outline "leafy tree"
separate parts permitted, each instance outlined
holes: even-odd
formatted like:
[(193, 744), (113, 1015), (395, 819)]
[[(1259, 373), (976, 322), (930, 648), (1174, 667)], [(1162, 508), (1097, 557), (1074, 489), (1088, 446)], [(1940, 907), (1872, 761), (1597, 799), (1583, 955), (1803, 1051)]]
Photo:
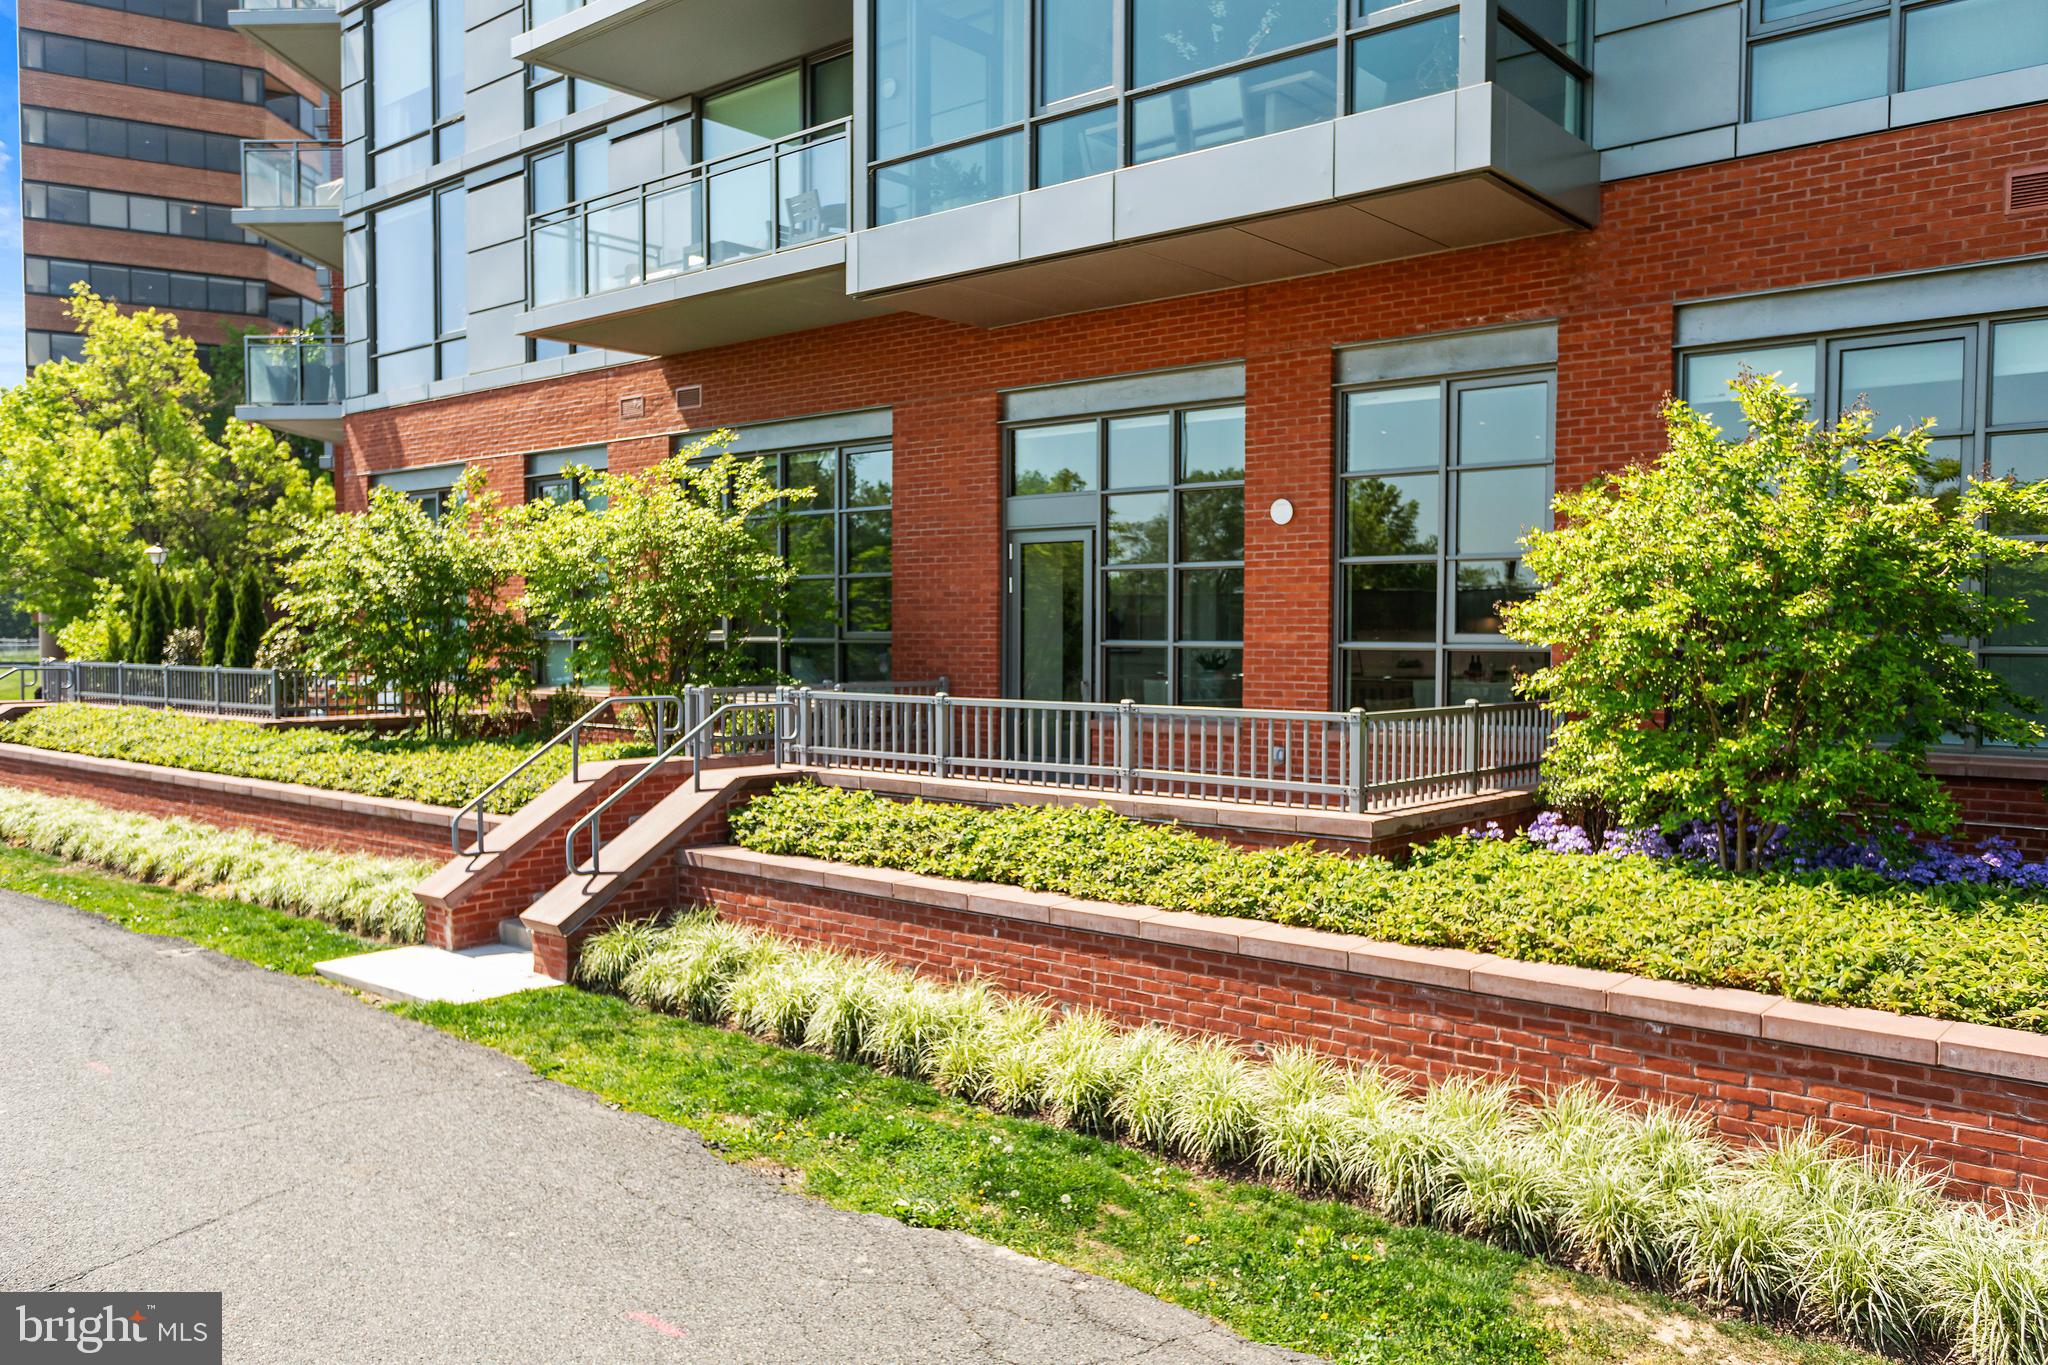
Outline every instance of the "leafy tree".
[(85, 335), (83, 360), (45, 363), (0, 397), (0, 557), (10, 568), (10, 587), (21, 604), (60, 626), (89, 611), (101, 584), (126, 582), (143, 567), (145, 547), (159, 543), (176, 569), (217, 574), (252, 564), (271, 576), (297, 523), (332, 507), (331, 488), (312, 478), (286, 447), (264, 429), (229, 420), (217, 441), (207, 435), (202, 418), (210, 395), (191, 341), (178, 335), (172, 315), (147, 308), (127, 315), (78, 286), (69, 306)]
[(226, 574), (215, 577), (209, 596), (203, 625), (204, 645), (204, 663), (211, 667), (223, 666), (227, 658), (232, 628), (235, 622), (236, 593)]
[(713, 676), (728, 651), (712, 639), (728, 620), (759, 621), (776, 619), (792, 572), (759, 533), (761, 523), (776, 516), (784, 499), (809, 493), (777, 490), (755, 462), (724, 455), (699, 464), (698, 460), (731, 441), (731, 432), (720, 432), (641, 472), (586, 474), (589, 501), (530, 503), (513, 513), (526, 613), (576, 638), (574, 665), (583, 676), (608, 675), (614, 687), (632, 694), (666, 693)]
[(1997, 529), (2048, 524), (2048, 486), (1971, 479), (1945, 491), (1932, 483), (1927, 430), (1873, 436), (1869, 411), (1858, 408), (1827, 427), (1806, 420), (1804, 402), (1773, 379), (1745, 376), (1733, 386), (1749, 427), (1744, 440), (1723, 441), (1714, 425), (1677, 400), (1667, 405), (1668, 452), (1557, 501), (1560, 529), (1530, 537), (1528, 561), (1543, 590), (1504, 611), (1508, 635), (1552, 650), (1554, 663), (1524, 679), (1524, 689), (1566, 717), (1544, 767), (1554, 798), (1603, 800), (1628, 822), (1720, 821), (1726, 865), (1752, 866), (1754, 828), (1778, 824), (1815, 837), (1837, 836), (1852, 822), (1888, 838), (1895, 824), (1929, 834), (1953, 827), (1954, 801), (1921, 761), (1943, 734), (1974, 731), (1992, 740), (2036, 741), (2044, 731), (2024, 714), (2033, 705), (1978, 663), (1968, 644), (2027, 619), (2025, 604), (1994, 591), (2048, 548), (2002, 537)]
[(280, 602), (299, 633), (307, 665), (316, 671), (363, 675), (398, 690), (431, 734), (445, 734), (458, 713), (530, 674), (534, 639), (521, 620), (502, 606), (514, 568), (508, 542), (480, 469), (471, 469), (458, 487), (456, 503), (437, 521), (399, 491), (374, 489), (367, 512), (316, 519), (301, 535)]
[(256, 666), (257, 652), (267, 629), (264, 597), (260, 580), (254, 568), (243, 571), (237, 587), (233, 611), (223, 655), (223, 667), (248, 668)]

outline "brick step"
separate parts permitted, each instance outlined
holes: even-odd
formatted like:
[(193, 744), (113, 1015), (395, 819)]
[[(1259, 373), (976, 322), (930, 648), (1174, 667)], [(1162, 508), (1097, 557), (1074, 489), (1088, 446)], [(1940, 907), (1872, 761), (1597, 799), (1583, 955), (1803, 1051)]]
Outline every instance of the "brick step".
[(673, 907), (674, 877), (661, 878), (663, 868), (673, 871), (671, 855), (685, 843), (723, 837), (722, 813), (737, 799), (799, 776), (796, 769), (763, 765), (706, 769), (700, 788), (686, 782), (622, 828), (615, 828), (601, 850), (601, 873), (578, 872), (562, 878), (519, 916), (534, 945), (536, 970), (565, 979), (569, 966), (568, 942), (605, 911), (656, 913)]
[(645, 765), (644, 759), (585, 762), (575, 779), (565, 775), (524, 807), (488, 831), (484, 842), (489, 851), (479, 854), (467, 840), (473, 836), (472, 826), (464, 825), (465, 849), (415, 887), (415, 895), (431, 909), (453, 910), (476, 898), (490, 883), (536, 849), (550, 834), (558, 836), (571, 822)]

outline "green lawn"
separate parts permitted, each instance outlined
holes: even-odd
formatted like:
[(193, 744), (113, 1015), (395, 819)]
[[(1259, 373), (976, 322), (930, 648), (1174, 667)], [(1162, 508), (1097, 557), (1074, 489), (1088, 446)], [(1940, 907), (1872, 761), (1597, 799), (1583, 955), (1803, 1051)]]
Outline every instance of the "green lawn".
[[(1719, 1321), (1660, 1299), (1440, 1233), (1394, 1226), (1353, 1205), (1308, 1200), (1252, 1182), (1204, 1177), (1136, 1151), (1031, 1120), (997, 1117), (917, 1084), (638, 1008), (618, 998), (565, 987), (468, 1006), (397, 1006), (398, 1013), (520, 1058), (538, 1073), (698, 1132), (723, 1156), (831, 1205), (969, 1233), (1019, 1251), (1103, 1274), (1213, 1317), (1246, 1336), (1353, 1362), (1595, 1365), (1599, 1362), (1846, 1365), (1872, 1356)], [(291, 974), (308, 974), (313, 962), (375, 945), (269, 910), (133, 884), (0, 847), (0, 885), (75, 905), (139, 931), (178, 937)]]

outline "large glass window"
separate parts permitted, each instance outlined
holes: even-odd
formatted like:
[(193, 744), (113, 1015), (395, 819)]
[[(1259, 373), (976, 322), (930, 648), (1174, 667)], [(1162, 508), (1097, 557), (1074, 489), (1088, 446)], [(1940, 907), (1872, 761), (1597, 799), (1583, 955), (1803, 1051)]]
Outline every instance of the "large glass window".
[(1382, 710), (1513, 699), (1513, 678), (1545, 663), (1544, 654), (1516, 646), (1501, 635), (1499, 607), (1534, 592), (1520, 542), (1533, 530), (1549, 526), (1553, 381), (1547, 373), (1435, 379), (1347, 391), (1342, 395), (1339, 547), (1339, 690), (1343, 706)]
[(2048, 6), (2033, 0), (1750, 0), (1753, 41), (1749, 53), (1749, 118), (1766, 119), (2048, 63)]
[(405, 388), (461, 374), (466, 368), (466, 303), (465, 190), (458, 185), (380, 210), (372, 217), (373, 282), (372, 346), (378, 390)]
[[(2048, 317), (1980, 318), (1938, 327), (1777, 340), (1681, 356), (1680, 385), (1689, 403), (1714, 411), (1725, 433), (1741, 422), (1726, 396), (1726, 382), (1745, 368), (1761, 373), (1780, 372), (1814, 395), (1814, 411), (1828, 418), (1860, 403), (1873, 411), (1874, 431), (1912, 427), (1931, 420), (1932, 486), (1953, 486), (1962, 476), (2048, 480)], [(2036, 701), (2035, 717), (2048, 720), (2048, 616), (2048, 577), (2034, 572), (1991, 581), (1991, 590), (2029, 600), (2034, 619), (1974, 645), (1984, 666)], [(2048, 526), (2014, 525), (1991, 528), (2027, 540), (2048, 540)]]
[(1244, 409), (1233, 405), (1156, 411), (1013, 427), (1009, 435), (1009, 492), (1016, 497), (1094, 492), (1100, 609), (1094, 615), (1100, 700), (1226, 706), (1240, 705), (1243, 691)]
[[(873, 7), (872, 222), (882, 225), (1146, 162), (1281, 132), (1454, 89), (1461, 77), (1459, 15), (1454, 11), (1389, 23), (1386, 16), (1405, 7), (1329, 0), (872, 0)], [(1495, 78), (1542, 114), (1577, 133), (1584, 124), (1586, 6), (1579, 0), (1508, 0), (1500, 13)]]
[(143, 267), (35, 256), (24, 257), (24, 290), (30, 294), (68, 296), (74, 283), (86, 282), (100, 297), (129, 305), (204, 311), (264, 317), (270, 308), (270, 287), (265, 281)]
[(760, 534), (796, 571), (780, 622), (730, 622), (747, 653), (764, 665), (808, 685), (885, 681), (892, 678), (892, 452), (887, 446), (852, 446), (803, 449), (759, 456), (765, 473), (778, 488), (812, 490), (812, 496), (761, 522)]
[(369, 13), (370, 136), (373, 183), (383, 184), (462, 154), (462, 118), (463, 80), (463, 0), (384, 0)]
[(63, 150), (238, 174), (241, 163), (241, 139), (222, 134), (61, 110), (27, 107), (23, 109), (24, 140), (28, 145), (49, 146)]

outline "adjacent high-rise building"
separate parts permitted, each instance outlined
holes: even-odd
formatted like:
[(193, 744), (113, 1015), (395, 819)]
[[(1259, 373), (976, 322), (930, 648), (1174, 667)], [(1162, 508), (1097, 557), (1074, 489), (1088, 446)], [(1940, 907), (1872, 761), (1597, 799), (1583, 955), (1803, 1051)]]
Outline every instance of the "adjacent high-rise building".
[[(574, 496), (572, 467), (641, 468), (719, 427), (812, 498), (779, 534), (800, 575), (783, 620), (750, 626), (746, 648), (801, 681), (946, 678), (955, 693), (1259, 708), (1401, 708), (1503, 698), (1535, 657), (1500, 633), (1498, 603), (1532, 590), (1518, 538), (1548, 521), (1552, 494), (1661, 447), (1660, 401), (1674, 391), (1727, 418), (1725, 381), (1745, 366), (1783, 374), (1825, 415), (1865, 397), (1886, 425), (1932, 417), (1941, 444), (1968, 468), (2048, 478), (2048, 9), (2041, 0), (574, 0), (348, 0), (335, 10), (238, 11), (309, 71), (339, 70), (341, 183), (300, 202), (257, 174), (241, 215), (285, 242), (339, 244), (346, 334), (252, 350), (249, 416), (347, 441), (335, 475), (344, 509), (384, 485), (435, 506), (469, 464), (507, 498)], [(1963, 741), (1939, 759), (1994, 805), (2005, 790), (2039, 817), (2037, 759)], [(2048, 698), (2048, 626), (1976, 642), (1986, 666)]]
[(78, 354), (79, 342), (64, 307), (76, 281), (122, 304), (170, 309), (206, 359), (237, 330), (304, 329), (327, 311), (326, 263), (254, 235), (236, 222), (245, 157), (297, 160), (299, 144), (325, 136), (330, 99), (318, 81), (235, 30), (232, 0), (20, 0), (19, 27), (26, 352), (28, 364)]

